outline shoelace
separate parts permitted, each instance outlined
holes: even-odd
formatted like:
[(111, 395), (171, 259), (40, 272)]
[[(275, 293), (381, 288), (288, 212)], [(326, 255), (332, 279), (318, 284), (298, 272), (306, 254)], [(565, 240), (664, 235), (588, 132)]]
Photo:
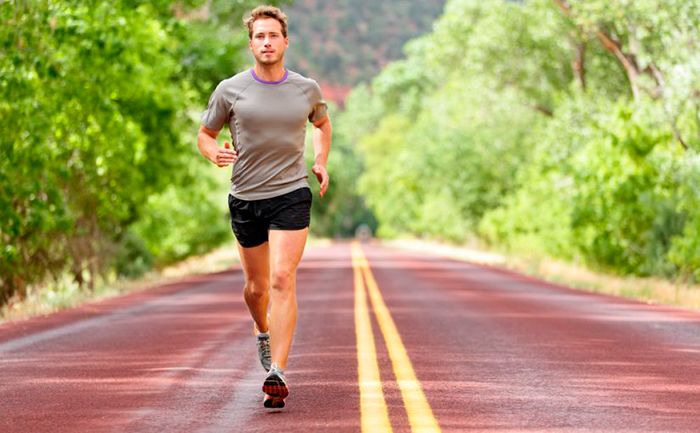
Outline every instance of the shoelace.
[(259, 339), (259, 344), (260, 342), (262, 352), (264, 357), (270, 357), (271, 353), (269, 339)]

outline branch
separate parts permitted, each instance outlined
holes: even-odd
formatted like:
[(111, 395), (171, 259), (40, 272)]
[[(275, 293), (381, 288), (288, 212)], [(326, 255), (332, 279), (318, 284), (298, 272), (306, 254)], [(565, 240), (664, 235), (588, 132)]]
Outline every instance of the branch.
[(543, 114), (548, 117), (553, 117), (554, 113), (552, 109), (543, 105), (539, 104), (528, 104), (527, 103), (523, 104), (525, 107), (533, 109)]
[[(665, 103), (664, 108), (668, 117), (668, 120), (672, 129), (674, 137), (681, 145), (685, 151), (688, 151), (689, 149), (687, 144), (682, 137), (677, 127), (676, 117), (669, 107), (669, 103)], [(659, 74), (662, 81), (663, 77)], [(656, 69), (655, 67), (652, 69)]]
[[(595, 30), (596, 35), (606, 49), (614, 54), (626, 71), (634, 98), (637, 99), (639, 95), (639, 86), (637, 82), (637, 78), (640, 74), (639, 67), (633, 54), (625, 54), (622, 50), (620, 42), (615, 40), (598, 27)], [(656, 99), (663, 99), (665, 88), (665, 81), (662, 73), (652, 61), (642, 72), (646, 73), (652, 76), (657, 85), (655, 89), (648, 90), (652, 97)], [(686, 152), (689, 148), (678, 131), (675, 117), (666, 109), (674, 136), (679, 142)], [(553, 0), (556, 5), (568, 16), (573, 19), (577, 18), (567, 0)]]
[(585, 73), (585, 52), (586, 42), (581, 40), (576, 46), (576, 58), (572, 61), (572, 65), (574, 73), (582, 88), (585, 92), (586, 88)]
[[(639, 72), (633, 60), (629, 58), (623, 53), (619, 43), (618, 43), (611, 38), (604, 32), (599, 29), (596, 29), (596, 34), (607, 50), (613, 53), (623, 66), (628, 76), (634, 98), (637, 99), (639, 95), (639, 90), (636, 81)], [(572, 11), (570, 6), (566, 0), (553, 0), (555, 4), (571, 18), (576, 18), (576, 15)]]
[(663, 95), (666, 86), (665, 81), (663, 75), (655, 64), (652, 61), (644, 71), (648, 73), (653, 76), (657, 84), (657, 88), (654, 91), (654, 96), (657, 98), (661, 98)]
[(635, 99), (639, 96), (639, 90), (637, 84), (637, 77), (639, 72), (634, 62), (623, 53), (619, 44), (611, 39), (607, 34), (600, 30), (596, 30), (596, 34), (603, 44), (605, 48), (613, 53), (624, 67), (631, 85), (633, 95)]

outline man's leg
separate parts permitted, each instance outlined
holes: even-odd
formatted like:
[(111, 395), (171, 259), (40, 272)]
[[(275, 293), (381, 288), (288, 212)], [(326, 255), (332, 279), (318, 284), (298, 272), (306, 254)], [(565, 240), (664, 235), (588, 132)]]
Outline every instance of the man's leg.
[(270, 250), (268, 241), (256, 247), (245, 248), (238, 245), (238, 248), (245, 276), (245, 280), (244, 297), (249, 310), (259, 332), (268, 332), (267, 310), (270, 297)]
[(306, 242), (308, 232), (308, 228), (300, 230), (269, 230), (269, 248), (271, 272), (271, 301), (270, 334), (272, 363), (285, 370), (296, 325), (297, 312), (296, 293), (296, 270), (302, 256)]

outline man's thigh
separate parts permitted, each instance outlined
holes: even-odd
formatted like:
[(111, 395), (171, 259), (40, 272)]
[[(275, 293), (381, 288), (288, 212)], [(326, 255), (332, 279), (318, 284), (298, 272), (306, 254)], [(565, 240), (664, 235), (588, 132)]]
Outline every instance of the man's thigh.
[(242, 247), (239, 242), (238, 247), (239, 255), (241, 259), (242, 267), (245, 273), (246, 281), (254, 281), (258, 283), (263, 283), (268, 284), (270, 275), (270, 246), (269, 242), (265, 242), (260, 245), (253, 247)]
[(300, 230), (269, 230), (270, 264), (272, 268), (272, 272), (279, 271), (285, 271), (294, 272), (300, 262), (305, 246), (309, 229), (308, 227)]

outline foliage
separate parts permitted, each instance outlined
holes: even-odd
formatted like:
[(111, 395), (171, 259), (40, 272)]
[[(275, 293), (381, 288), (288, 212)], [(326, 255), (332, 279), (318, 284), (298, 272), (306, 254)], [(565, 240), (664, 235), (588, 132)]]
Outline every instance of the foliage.
[(668, 253), (668, 260), (678, 267), (681, 277), (688, 280), (700, 281), (700, 155), (695, 154), (679, 161), (678, 170), (674, 173), (678, 187), (676, 191), (679, 200), (677, 206), (678, 211), (687, 215), (686, 223), (681, 234), (677, 236), (672, 236), (670, 249)]
[(700, 149), (700, 85), (698, 81), (700, 1), (671, 1), (660, 6), (657, 1), (583, 1), (534, 0), (526, 2), (451, 0), (431, 33), (407, 44), (407, 59), (390, 64), (372, 83), (362, 106), (381, 106), (381, 116), (356, 140), (367, 168), (360, 180), (361, 190), (379, 222), (379, 235), (392, 236), (405, 232), (462, 241), (476, 235), (488, 242), (525, 252), (580, 260), (618, 273), (698, 279), (700, 216), (697, 153)]
[(141, 238), (129, 230), (124, 233), (122, 240), (114, 258), (114, 267), (117, 274), (129, 278), (137, 278), (153, 268), (154, 257)]
[(144, 206), (143, 216), (130, 228), (144, 243), (148, 249), (157, 259), (155, 264), (160, 267), (192, 255), (202, 254), (219, 245), (223, 240), (230, 239), (231, 233), (226, 194), (222, 194), (222, 184), (208, 174), (212, 167), (201, 163), (201, 159), (195, 153), (196, 149), (192, 150), (187, 170), (192, 172), (191, 181), (182, 185), (170, 185), (163, 192), (150, 196)]
[[(188, 92), (186, 84), (170, 82), (169, 77), (175, 65), (170, 54), (173, 47), (166, 39), (161, 24), (152, 19), (147, 5), (127, 10), (107, 1), (90, 7), (77, 4), (47, 2), (43, 4), (18, 5), (13, 19), (7, 3), (3, 6), (3, 18), (17, 20), (12, 32), (4, 25), (3, 41), (6, 48), (2, 58), (3, 106), (3, 179), (3, 242), (10, 247), (3, 258), (3, 283), (8, 289), (6, 295), (42, 278), (47, 270), (58, 271), (67, 266), (80, 273), (84, 265), (95, 269), (97, 260), (124, 226), (135, 217), (137, 207), (151, 192), (159, 191), (178, 169), (173, 157), (184, 148), (175, 132), (184, 100), (179, 96)], [(50, 33), (46, 31), (43, 23), (49, 23)], [(115, 13), (123, 19), (113, 21)]]
[[(379, 117), (378, 107), (366, 107), (362, 110), (349, 110), (336, 115), (337, 109), (331, 105), (329, 112), (332, 120), (333, 136), (332, 146), (327, 166), (330, 178), (329, 188), (323, 198), (319, 198), (319, 185), (310, 170), (314, 162), (314, 154), (310, 139), (311, 133), (307, 134), (307, 166), (309, 170), (309, 183), (313, 192), (312, 222), (310, 227), (311, 233), (317, 236), (351, 237), (360, 225), (366, 225), (373, 229), (377, 226), (376, 220), (358, 190), (357, 181), (364, 169), (364, 162), (354, 147), (354, 138), (362, 134), (363, 129), (370, 124), (372, 117)], [(354, 107), (364, 100), (365, 89), (360, 86), (348, 100), (348, 106)]]
[[(461, 241), (473, 236), (510, 249), (579, 260), (616, 272), (700, 280), (700, 36), (700, 0), (528, 0), (449, 0), (430, 33), (403, 44), (430, 26), (444, 2), (317, 2), (302, 0), (289, 9), (292, 39), (287, 66), (329, 81), (355, 84), (385, 67), (371, 82), (357, 85), (347, 101), (345, 111), (333, 115), (334, 141), (329, 163), (332, 184), (324, 200), (315, 199), (313, 231), (317, 234), (350, 235), (361, 224), (368, 224), (384, 237), (410, 233)], [(227, 180), (198, 154), (194, 145), (199, 113), (215, 84), (244, 67), (247, 39), (239, 20), (254, 1), (37, 0), (0, 2), (0, 149), (5, 157), (0, 160), (0, 302), (49, 278), (62, 279), (68, 272), (77, 283), (92, 285), (99, 274), (132, 275), (211, 248), (231, 235), (221, 194)]]
[[(213, 216), (220, 204), (211, 201), (213, 185), (202, 158), (192, 152), (198, 122), (190, 107), (200, 111), (212, 88), (242, 63), (246, 41), (239, 18), (254, 2), (160, 0), (156, 2), (133, 0), (108, 1), (40, 0), (0, 2), (0, 123), (2, 158), (0, 162), (0, 240), (0, 302), (24, 293), (28, 286), (69, 271), (78, 283), (93, 286), (95, 278), (115, 267), (124, 275), (141, 272), (126, 270), (124, 249), (135, 251), (146, 268), (151, 253), (159, 263), (201, 251), (223, 240), (227, 225), (219, 215)], [(157, 218), (165, 225), (158, 230), (160, 238), (148, 237), (140, 227), (154, 227)], [(150, 252), (142, 251), (136, 233), (146, 240)], [(156, 212), (156, 206), (170, 213), (168, 220)]]

